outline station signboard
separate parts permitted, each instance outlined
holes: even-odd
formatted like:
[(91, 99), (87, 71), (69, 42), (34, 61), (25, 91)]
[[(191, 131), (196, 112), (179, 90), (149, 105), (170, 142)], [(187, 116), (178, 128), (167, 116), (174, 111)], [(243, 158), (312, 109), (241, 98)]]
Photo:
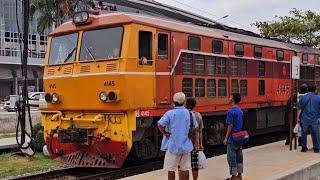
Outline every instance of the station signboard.
[(293, 56), (291, 62), (291, 78), (294, 79), (300, 79), (300, 57), (296, 56)]

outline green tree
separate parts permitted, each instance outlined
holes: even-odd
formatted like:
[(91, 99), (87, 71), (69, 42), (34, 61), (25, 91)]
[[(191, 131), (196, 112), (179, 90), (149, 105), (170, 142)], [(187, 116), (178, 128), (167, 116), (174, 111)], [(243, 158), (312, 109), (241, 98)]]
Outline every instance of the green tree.
[(39, 13), (37, 28), (38, 29), (38, 33), (41, 34), (48, 28), (52, 28), (53, 29), (63, 23), (63, 21), (68, 20), (73, 14), (77, 8), (84, 9), (86, 9), (91, 1), (87, 0), (81, 0), (83, 1), (77, 0), (31, 0), (30, 12), (30, 16), (31, 20), (32, 20), (35, 14)]
[(290, 11), (290, 16), (285, 16), (281, 17), (279, 16), (275, 16), (276, 20), (272, 21), (265, 21), (252, 23), (260, 30), (261, 36), (268, 38), (277, 38), (283, 40), (287, 42), (293, 42), (312, 47), (320, 47), (320, 14), (311, 11), (307, 11), (303, 12), (300, 10), (294, 9)]

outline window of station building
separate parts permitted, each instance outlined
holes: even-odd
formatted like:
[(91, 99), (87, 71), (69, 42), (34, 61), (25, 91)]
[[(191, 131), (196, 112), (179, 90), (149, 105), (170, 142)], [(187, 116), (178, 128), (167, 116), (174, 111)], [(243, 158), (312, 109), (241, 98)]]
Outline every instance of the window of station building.
[(231, 92), (234, 93), (239, 93), (239, 87), (238, 80), (233, 79), (231, 82)]
[(262, 58), (262, 47), (258, 46), (255, 46), (254, 49), (254, 57), (257, 58)]
[(276, 54), (276, 58), (279, 62), (280, 61), (284, 60), (284, 51), (282, 50), (277, 50)]
[(222, 75), (226, 74), (226, 59), (227, 58), (217, 57), (216, 62), (216, 66), (217, 68), (216, 73)]
[(193, 82), (192, 78), (183, 78), (182, 83), (182, 91), (186, 96), (187, 97), (192, 97), (193, 95)]
[(229, 63), (230, 65), (230, 71), (231, 75), (236, 76), (238, 75), (238, 59), (230, 59)]
[(263, 61), (259, 61), (259, 76), (261, 77), (265, 76), (265, 62)]
[(195, 55), (195, 73), (199, 75), (203, 75), (205, 72), (205, 60), (203, 55)]
[(189, 53), (184, 53), (181, 55), (182, 59), (182, 73), (185, 74), (191, 74), (193, 71), (193, 55)]
[(238, 63), (239, 63), (239, 75), (242, 76), (246, 76), (247, 74), (247, 60), (243, 59), (240, 59)]
[(31, 44), (34, 44), (35, 45), (37, 41), (36, 35), (33, 34), (31, 37)]
[(40, 45), (47, 45), (47, 37), (42, 35), (40, 35)]
[(146, 31), (139, 31), (139, 64), (142, 65), (152, 65), (152, 32)]
[(167, 59), (168, 57), (168, 34), (163, 34), (159, 33), (158, 36), (158, 58), (161, 59)]
[(207, 96), (210, 97), (215, 97), (216, 95), (216, 80), (214, 79), (208, 79), (207, 82)]
[(259, 88), (258, 86), (259, 92), (259, 96), (264, 96), (265, 94), (265, 81), (263, 80), (259, 80), (259, 86), (258, 84)]
[(195, 97), (204, 97), (205, 95), (205, 80), (203, 79), (196, 79), (195, 82)]
[(222, 79), (221, 79), (219, 80), (218, 81), (218, 96), (221, 97), (226, 97), (227, 95), (227, 88), (226, 83), (227, 85), (226, 80)]
[(303, 54), (302, 59), (302, 63), (304, 64), (308, 64), (308, 54)]
[(217, 40), (213, 40), (212, 43), (212, 51), (213, 53), (222, 54), (223, 52), (223, 41)]
[(200, 51), (201, 47), (201, 41), (200, 37), (193, 36), (189, 36), (188, 39), (188, 49), (191, 50), (196, 51)]
[(207, 56), (206, 58), (207, 62), (207, 71), (208, 75), (214, 75), (216, 70), (216, 57), (211, 56)]
[(10, 32), (5, 32), (5, 42), (10, 42)]
[(244, 45), (242, 44), (235, 44), (235, 55), (238, 56), (244, 56)]
[(240, 95), (243, 96), (247, 96), (247, 80), (240, 80)]

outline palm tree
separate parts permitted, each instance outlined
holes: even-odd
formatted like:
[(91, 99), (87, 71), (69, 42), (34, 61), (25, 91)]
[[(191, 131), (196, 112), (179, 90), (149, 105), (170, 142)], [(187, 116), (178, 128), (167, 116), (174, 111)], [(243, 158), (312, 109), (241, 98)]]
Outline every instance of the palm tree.
[(31, 1), (30, 12), (30, 16), (31, 20), (32, 20), (35, 14), (39, 13), (37, 28), (39, 34), (41, 34), (48, 28), (54, 29), (56, 27), (62, 24), (64, 20), (66, 20), (70, 18), (73, 14), (81, 2), (82, 5), (81, 9), (82, 8), (86, 8), (92, 2), (89, 0), (83, 0), (80, 2), (79, 0), (33, 0)]

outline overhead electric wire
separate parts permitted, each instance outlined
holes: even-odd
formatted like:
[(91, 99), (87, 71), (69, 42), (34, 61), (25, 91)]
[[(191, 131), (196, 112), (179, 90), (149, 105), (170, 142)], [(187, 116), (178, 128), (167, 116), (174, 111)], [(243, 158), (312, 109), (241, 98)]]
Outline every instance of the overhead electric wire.
[[(217, 18), (221, 18), (220, 17), (206, 10), (195, 7), (185, 3), (183, 3), (177, 0), (171, 0), (173, 1), (180, 4), (188, 7), (199, 11), (206, 14), (209, 14)], [(224, 20), (238, 25), (255, 31), (257, 30), (253, 28), (239, 23), (228, 19), (226, 19)]]

